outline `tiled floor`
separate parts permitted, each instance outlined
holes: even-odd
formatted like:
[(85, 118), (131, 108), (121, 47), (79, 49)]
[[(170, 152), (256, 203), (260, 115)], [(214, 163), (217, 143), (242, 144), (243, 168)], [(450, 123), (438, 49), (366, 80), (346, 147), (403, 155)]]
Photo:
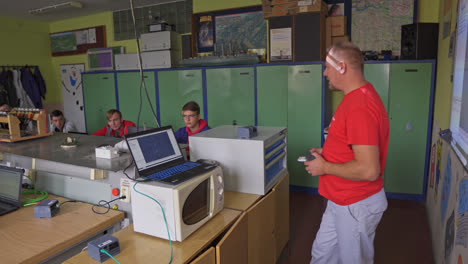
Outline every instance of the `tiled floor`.
[[(385, 264), (389, 263), (396, 264), (429, 264), (433, 263), (432, 250), (428, 223), (424, 204), (415, 202), (399, 200), (389, 200), (389, 206), (382, 219), (376, 232), (375, 247), (375, 264)], [(290, 248), (290, 256), (279, 263), (284, 264), (301, 264), (310, 262), (310, 251), (312, 243), (319, 228), (322, 214), (325, 208), (325, 203), (323, 197), (304, 193), (290, 192), (290, 240), (289, 244)]]

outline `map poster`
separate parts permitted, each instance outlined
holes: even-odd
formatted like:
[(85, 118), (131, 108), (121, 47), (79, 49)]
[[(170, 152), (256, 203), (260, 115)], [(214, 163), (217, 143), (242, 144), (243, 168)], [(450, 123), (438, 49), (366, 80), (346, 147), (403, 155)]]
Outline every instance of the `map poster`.
[(351, 31), (353, 42), (364, 51), (373, 51), (380, 52), (383, 50), (391, 50), (393, 55), (399, 56), (401, 43), (401, 26), (413, 23), (414, 0), (374, 1), (376, 0), (352, 0), (352, 22)]
[(229, 55), (232, 55), (242, 53), (248, 53), (248, 49), (266, 49), (266, 42), (267, 38), (266, 36), (267, 28), (266, 21), (263, 17), (262, 11), (253, 11), (255, 12), (250, 12), (222, 15), (215, 16), (215, 22), (216, 50), (221, 51), (222, 50)]

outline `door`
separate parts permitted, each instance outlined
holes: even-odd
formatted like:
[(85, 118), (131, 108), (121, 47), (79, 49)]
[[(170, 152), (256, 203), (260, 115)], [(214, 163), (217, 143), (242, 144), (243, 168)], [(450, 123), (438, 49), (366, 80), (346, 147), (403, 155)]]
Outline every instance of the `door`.
[(306, 172), (304, 164), (297, 161), (298, 156), (304, 156), (307, 151), (314, 147), (321, 147), (322, 125), (322, 64), (316, 65), (303, 65), (289, 66), (288, 77), (288, 164), (288, 168), (290, 175), (290, 181), (292, 185), (312, 187), (318, 187), (318, 177), (313, 177)]
[(258, 122), (258, 126), (276, 126), (287, 127), (288, 95), (288, 66), (282, 65), (284, 66), (265, 66), (257, 67), (257, 100)]
[(390, 76), (390, 63), (368, 63), (364, 65), (364, 76), (367, 81), (371, 83), (380, 96), (387, 112), (388, 112), (388, 97), (390, 81), (389, 82)]
[(111, 109), (116, 109), (116, 101), (115, 86), (114, 73), (105, 73), (91, 74), (82, 74), (83, 82), (83, 87), (84, 103), (86, 123), (86, 129), (88, 134), (91, 134), (107, 125), (106, 112)]
[(193, 101), (197, 102), (200, 107), (201, 118), (205, 118), (203, 108), (204, 108), (203, 99), (203, 91), (202, 70), (179, 70), (175, 71), (162, 71), (158, 72), (158, 77), (160, 101), (161, 123), (163, 126), (172, 125), (175, 132), (178, 128), (186, 126), (182, 117), (182, 107), (188, 102), (193, 100)]
[(212, 127), (223, 125), (230, 125), (235, 124), (243, 126), (251, 125), (255, 125), (255, 114), (254, 67), (243, 67), (241, 68), (224, 68), (210, 69), (206, 70), (207, 88), (207, 106), (209, 125)]
[(144, 71), (144, 80), (148, 94), (152, 107), (149, 105), (147, 94), (143, 85), (140, 74), (139, 72), (121, 72), (117, 73), (118, 94), (119, 108), (125, 120), (129, 120), (135, 123), (137, 127), (144, 128), (157, 128), (156, 117), (156, 103), (155, 80), (153, 71)]
[(422, 194), (425, 174), (427, 141), (428, 129), (428, 121), (430, 106), (432, 63), (395, 63), (391, 65), (389, 116), (390, 126), (390, 137), (385, 172), (385, 190), (388, 192), (411, 194)]

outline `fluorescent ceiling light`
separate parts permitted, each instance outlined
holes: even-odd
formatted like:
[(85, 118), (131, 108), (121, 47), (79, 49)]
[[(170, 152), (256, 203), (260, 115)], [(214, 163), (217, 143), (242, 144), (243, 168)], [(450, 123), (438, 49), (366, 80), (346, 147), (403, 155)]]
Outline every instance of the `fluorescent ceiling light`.
[(83, 7), (82, 3), (81, 3), (77, 1), (69, 1), (71, 2), (67, 2), (53, 5), (40, 8), (34, 9), (29, 10), (29, 13), (32, 14), (40, 14), (53, 11), (55, 10), (59, 10), (67, 8), (81, 8)]

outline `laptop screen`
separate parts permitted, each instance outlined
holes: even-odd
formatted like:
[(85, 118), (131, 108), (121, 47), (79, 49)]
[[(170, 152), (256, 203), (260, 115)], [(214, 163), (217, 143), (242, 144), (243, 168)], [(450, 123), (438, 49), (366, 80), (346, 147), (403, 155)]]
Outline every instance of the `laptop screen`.
[(128, 135), (126, 139), (130, 150), (133, 156), (136, 165), (139, 171), (167, 163), (174, 160), (182, 158), (182, 155), (171, 126), (157, 129), (148, 130), (134, 135)]
[(22, 177), (23, 175), (22, 170), (17, 169), (3, 166), (0, 165), (0, 199), (14, 201), (19, 203), (21, 198)]

